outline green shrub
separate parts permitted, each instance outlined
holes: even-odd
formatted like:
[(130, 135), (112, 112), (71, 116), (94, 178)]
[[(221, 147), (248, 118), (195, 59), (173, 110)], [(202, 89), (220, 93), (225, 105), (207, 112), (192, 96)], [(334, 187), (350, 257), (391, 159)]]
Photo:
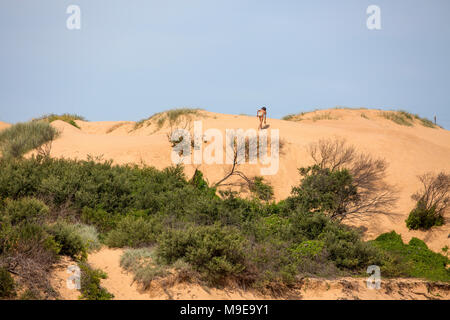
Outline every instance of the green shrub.
[(87, 257), (87, 249), (88, 243), (85, 243), (79, 233), (75, 226), (61, 221), (53, 225), (48, 227), (49, 233), (52, 234), (55, 240), (60, 246), (61, 248), (59, 253), (62, 255), (66, 255), (79, 260), (85, 260)]
[(168, 274), (167, 268), (156, 263), (156, 257), (154, 252), (155, 251), (147, 248), (143, 248), (139, 249), (130, 249), (125, 251), (121, 257), (120, 264), (124, 269), (133, 273), (134, 273), (134, 280), (142, 284), (144, 288), (148, 288), (153, 280), (159, 277), (164, 276)]
[(86, 300), (110, 300), (114, 298), (114, 295), (110, 293), (104, 288), (100, 285), (101, 279), (107, 279), (107, 274), (102, 271), (98, 269), (92, 269), (88, 264), (84, 263), (79, 263), (81, 274), (81, 290), (80, 288), (81, 295), (79, 299)]
[(302, 168), (299, 170), (303, 178), (299, 187), (292, 187), (292, 194), (288, 201), (292, 207), (299, 207), (307, 211), (319, 211), (325, 213), (332, 218), (340, 218), (344, 217), (348, 210), (349, 206), (358, 202), (360, 198), (355, 184), (349, 171), (345, 169), (333, 171), (327, 168), (321, 168), (317, 165), (306, 168)]
[(87, 225), (78, 223), (74, 225), (73, 224), (74, 231), (77, 235), (78, 234), (88, 252), (93, 251), (99, 250), (101, 248), (101, 244), (99, 239), (99, 235), (95, 227), (91, 225)]
[(444, 220), (443, 216), (436, 214), (435, 206), (428, 209), (423, 201), (419, 201), (414, 209), (410, 213), (406, 221), (406, 224), (409, 229), (415, 230), (422, 229), (427, 230), (434, 226), (440, 226), (444, 224)]
[(70, 114), (66, 113), (61, 115), (52, 114), (44, 115), (36, 119), (34, 119), (34, 121), (43, 120), (47, 121), (50, 123), (54, 121), (59, 120), (66, 122), (79, 129), (79, 127), (76, 123), (75, 120), (80, 120), (85, 121), (87, 120), (83, 117), (75, 114)]
[(106, 244), (111, 247), (140, 247), (149, 245), (155, 243), (157, 236), (161, 231), (161, 224), (154, 218), (145, 219), (140, 217), (127, 216), (120, 221), (115, 229), (109, 232), (105, 240)]
[(412, 277), (423, 278), (434, 281), (439, 281), (450, 282), (450, 268), (446, 268), (450, 261), (447, 257), (429, 250), (425, 243), (423, 241), (413, 237), (408, 244), (404, 244), (400, 236), (393, 231), (392, 232), (381, 235), (373, 241), (374, 245), (384, 250), (386, 254), (392, 257), (397, 263), (396, 269), (402, 271), (402, 275)]
[(7, 298), (11, 298), (15, 296), (16, 294), (16, 286), (14, 280), (8, 271), (4, 268), (0, 268), (0, 298), (4, 299)]
[(15, 225), (24, 222), (36, 222), (45, 218), (49, 214), (49, 209), (43, 202), (33, 198), (24, 198), (17, 200), (6, 200), (4, 211), (7, 217), (11, 224)]
[(102, 232), (106, 232), (111, 230), (116, 227), (117, 222), (117, 218), (115, 215), (111, 214), (106, 211), (102, 209), (95, 209), (84, 207), (81, 214), (81, 218), (84, 223), (92, 224), (98, 228)]
[(49, 123), (41, 121), (32, 121), (34, 122), (18, 123), (0, 132), (0, 150), (3, 156), (7, 158), (21, 158), (26, 153), (56, 139), (59, 135), (58, 131), (49, 124)]
[(219, 282), (230, 276), (235, 276), (244, 270), (244, 262), (245, 260), (243, 248), (245, 245), (245, 240), (236, 229), (229, 227), (222, 227), (218, 224), (213, 226), (193, 227), (183, 230), (172, 230), (162, 234), (157, 252), (158, 257), (164, 262), (170, 264), (175, 262), (176, 260), (183, 259), (194, 267), (193, 268), (205, 276), (207, 280), (214, 282)]
[(274, 195), (273, 187), (269, 184), (265, 183), (263, 177), (255, 177), (252, 184), (251, 185), (250, 191), (259, 199), (265, 201), (269, 201), (273, 199)]

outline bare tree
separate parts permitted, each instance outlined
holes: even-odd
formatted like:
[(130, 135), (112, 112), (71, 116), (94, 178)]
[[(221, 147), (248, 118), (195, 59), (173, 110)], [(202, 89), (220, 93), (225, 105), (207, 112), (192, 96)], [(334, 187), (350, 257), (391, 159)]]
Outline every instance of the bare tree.
[(338, 215), (332, 217), (341, 220), (350, 216), (359, 216), (378, 213), (385, 213), (393, 207), (398, 198), (393, 186), (387, 184), (384, 180), (386, 174), (387, 164), (384, 159), (377, 159), (367, 154), (358, 153), (354, 146), (348, 145), (345, 139), (337, 139), (324, 139), (310, 145), (308, 150), (316, 165), (323, 169), (328, 169), (332, 172), (338, 170), (347, 169), (351, 175), (353, 185), (357, 187), (358, 198), (345, 206), (345, 210)]
[(425, 206), (425, 209), (428, 210), (434, 209), (435, 215), (443, 217), (450, 204), (450, 175), (443, 172), (437, 173), (439, 174), (428, 173), (418, 176), (418, 178), (422, 185), (422, 189), (411, 196), (412, 199), (418, 202), (422, 202)]
[[(231, 168), (224, 177), (214, 184), (213, 187), (226, 186), (242, 186), (246, 184), (250, 189), (252, 183), (252, 179), (248, 178), (242, 171), (238, 170), (238, 166), (239, 166), (241, 162), (240, 155), (244, 154), (245, 158), (246, 148), (246, 143), (242, 144), (238, 144), (236, 136), (232, 142), (233, 155), (233, 159)], [(237, 176), (244, 180), (244, 184), (242, 183), (224, 183), (230, 178), (234, 176)]]

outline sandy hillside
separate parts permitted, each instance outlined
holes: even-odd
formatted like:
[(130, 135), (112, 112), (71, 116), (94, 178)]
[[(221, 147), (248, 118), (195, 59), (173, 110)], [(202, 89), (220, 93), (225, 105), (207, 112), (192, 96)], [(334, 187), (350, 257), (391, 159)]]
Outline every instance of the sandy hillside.
[(0, 121), (0, 130), (7, 128), (11, 125), (10, 124)]
[[(300, 299), (329, 300), (344, 299), (348, 300), (361, 299), (375, 300), (380, 299), (394, 300), (409, 299), (419, 300), (428, 299), (450, 299), (450, 284), (432, 284), (422, 280), (412, 279), (382, 279), (380, 290), (368, 289), (365, 278), (344, 278), (331, 280), (310, 278), (306, 278), (299, 281), (294, 290), (282, 296), (263, 295), (253, 291), (245, 291), (241, 289), (233, 288), (220, 289), (210, 288), (197, 284), (173, 281), (169, 283), (163, 281), (168, 279), (155, 280), (146, 291), (133, 281), (133, 275), (123, 270), (120, 266), (120, 257), (123, 253), (123, 249), (111, 249), (105, 248), (89, 255), (89, 262), (92, 267), (101, 269), (108, 274), (108, 278), (100, 282), (110, 293), (114, 294), (114, 299), (123, 300), (144, 300), (153, 299), (162, 300), (166, 299), (187, 300), (229, 300)], [(80, 294), (77, 290), (67, 289), (66, 280), (69, 275), (66, 271), (68, 266), (74, 263), (67, 258), (53, 271), (52, 284), (64, 300), (77, 300)]]
[[(404, 241), (408, 241), (414, 236), (424, 240), (434, 251), (439, 251), (446, 245), (450, 245), (450, 223), (427, 232), (419, 231), (410, 231), (406, 228), (405, 221), (414, 204), (410, 197), (420, 186), (416, 176), (427, 172), (450, 171), (450, 130), (428, 128), (416, 122), (413, 126), (402, 126), (382, 117), (379, 110), (366, 110), (332, 109), (309, 113), (290, 121), (274, 119), (267, 119), (269, 136), (271, 129), (279, 129), (281, 145), (279, 171), (275, 176), (264, 176), (273, 186), (277, 200), (283, 199), (289, 195), (291, 187), (299, 183), (297, 168), (311, 163), (306, 147), (322, 138), (338, 137), (347, 139), (349, 143), (355, 145), (359, 151), (386, 159), (389, 164), (387, 182), (398, 187), (400, 199), (395, 210), (385, 215), (364, 219), (355, 223), (367, 227), (366, 238), (371, 239), (382, 233), (394, 230), (403, 236)], [(167, 122), (160, 127), (157, 117), (136, 126), (134, 122), (94, 122), (76, 121), (81, 130), (61, 121), (51, 123), (63, 133), (53, 144), (51, 155), (55, 157), (86, 159), (87, 155), (100, 156), (104, 159), (113, 159), (115, 164), (132, 163), (143, 163), (161, 168), (171, 165), (171, 149), (166, 135), (170, 129)], [(226, 129), (257, 129), (257, 117), (220, 114), (203, 111), (193, 117), (197, 120), (201, 120), (203, 129), (215, 128), (224, 133)], [(229, 165), (203, 164), (198, 166), (210, 183), (215, 182), (222, 178), (230, 167)], [(239, 168), (249, 176), (260, 175), (261, 165), (244, 164)], [(194, 165), (186, 165), (186, 175), (191, 176), (194, 170)]]

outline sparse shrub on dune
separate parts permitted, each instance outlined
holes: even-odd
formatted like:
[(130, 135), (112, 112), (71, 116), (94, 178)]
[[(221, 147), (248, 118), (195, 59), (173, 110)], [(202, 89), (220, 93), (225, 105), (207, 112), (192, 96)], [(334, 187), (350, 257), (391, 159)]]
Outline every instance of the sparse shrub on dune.
[(59, 120), (63, 121), (79, 129), (79, 127), (76, 123), (75, 120), (79, 120), (86, 121), (86, 119), (79, 115), (66, 113), (61, 115), (53, 114), (47, 114), (35, 119), (33, 119), (33, 121), (37, 121), (42, 120), (46, 121), (50, 123), (54, 121)]
[(59, 135), (58, 131), (48, 123), (43, 121), (31, 121), (33, 122), (18, 123), (0, 132), (0, 149), (2, 157), (7, 158), (20, 158), (27, 152), (38, 148), (40, 153), (44, 156), (48, 156), (51, 144)]
[(157, 113), (149, 117), (136, 122), (133, 131), (143, 127), (146, 122), (147, 126), (153, 123), (157, 125), (157, 130), (161, 129), (166, 122), (171, 126), (178, 124), (182, 116), (189, 118), (194, 115), (198, 115), (201, 109), (195, 108), (175, 108), (177, 109), (172, 109), (162, 112)]
[(396, 123), (397, 124), (405, 126), (414, 126), (415, 122), (415, 120), (419, 121), (420, 124), (426, 127), (433, 128), (437, 128), (439, 127), (430, 120), (426, 118), (420, 116), (416, 114), (412, 114), (406, 111), (402, 110), (397, 110), (399, 111), (392, 111), (382, 112), (381, 115), (382, 117), (392, 121)]
[(421, 175), (418, 177), (422, 185), (422, 189), (411, 196), (416, 202), (416, 206), (410, 213), (406, 222), (408, 228), (413, 230), (422, 229), (427, 230), (434, 226), (442, 226), (445, 222), (444, 216), (450, 205), (450, 176), (442, 171), (438, 174), (429, 173)]
[(149, 288), (152, 281), (158, 278), (166, 276), (170, 273), (167, 266), (159, 265), (161, 264), (156, 263), (157, 258), (154, 249), (144, 248), (139, 249), (129, 249), (125, 251), (122, 255), (120, 260), (120, 264), (124, 269), (133, 273), (134, 275), (134, 280), (141, 284), (145, 289)]

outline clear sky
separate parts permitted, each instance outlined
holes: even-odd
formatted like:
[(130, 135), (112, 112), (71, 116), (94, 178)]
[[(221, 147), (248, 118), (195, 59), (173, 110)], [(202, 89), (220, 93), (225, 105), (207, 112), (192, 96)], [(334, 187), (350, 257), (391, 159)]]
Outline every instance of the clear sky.
[[(340, 106), (407, 110), (432, 119), (436, 114), (439, 123), (450, 130), (450, 1), (446, 0), (276, 0), (19, 0), (0, 0), (0, 120), (8, 122), (25, 121), (46, 113), (78, 113), (90, 120), (138, 120), (165, 109), (180, 107), (197, 107), (217, 112), (237, 114), (255, 114), (258, 107), (267, 105), (269, 117), (281, 117), (287, 114), (321, 108)], [(381, 8), (381, 30), (368, 30), (366, 26), (366, 8), (373, 3)], [(66, 29), (67, 8), (71, 3), (81, 7), (81, 30)]]

